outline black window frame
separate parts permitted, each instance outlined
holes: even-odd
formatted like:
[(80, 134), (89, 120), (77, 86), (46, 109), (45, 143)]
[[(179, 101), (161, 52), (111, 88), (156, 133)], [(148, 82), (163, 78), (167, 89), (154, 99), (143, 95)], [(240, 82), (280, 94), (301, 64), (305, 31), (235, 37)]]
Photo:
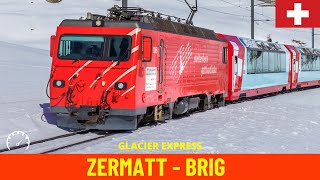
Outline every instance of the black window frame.
[[(142, 61), (145, 62), (152, 62), (153, 47), (153, 40), (151, 36), (143, 36), (142, 41)], [(150, 38), (151, 42), (150, 53), (150, 60), (148, 60), (144, 59), (144, 39), (146, 38)]]
[(227, 64), (228, 62), (228, 47), (223, 47), (223, 55), (222, 60), (223, 64)]
[[(87, 61), (113, 61), (126, 62), (130, 60), (131, 59), (132, 43), (132, 37), (128, 35), (114, 35), (110, 34), (106, 35), (102, 34), (62, 34), (59, 38), (58, 45), (57, 58), (60, 60), (64, 60), (62, 61), (68, 60), (72, 61), (76, 60)], [(100, 59), (90, 58), (78, 59), (62, 58), (59, 53), (60, 53), (60, 47), (61, 39), (65, 36), (87, 36), (100, 37), (104, 37), (104, 44), (103, 57)], [(107, 54), (109, 54), (109, 40), (113, 37), (127, 37), (129, 40), (129, 47), (128, 56), (126, 59), (118, 60), (110, 58)]]

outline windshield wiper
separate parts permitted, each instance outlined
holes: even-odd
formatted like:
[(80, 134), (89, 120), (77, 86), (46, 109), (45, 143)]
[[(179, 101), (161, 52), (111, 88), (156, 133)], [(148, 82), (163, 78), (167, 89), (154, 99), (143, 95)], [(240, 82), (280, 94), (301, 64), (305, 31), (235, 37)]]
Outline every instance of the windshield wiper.
[[(92, 60), (96, 60), (97, 58), (98, 57), (89, 56), (85, 56), (81, 58), (90, 58)], [(82, 59), (76, 59), (71, 63), (74, 64)]]
[(79, 61), (80, 61), (80, 59), (76, 59), (71, 63), (74, 64)]

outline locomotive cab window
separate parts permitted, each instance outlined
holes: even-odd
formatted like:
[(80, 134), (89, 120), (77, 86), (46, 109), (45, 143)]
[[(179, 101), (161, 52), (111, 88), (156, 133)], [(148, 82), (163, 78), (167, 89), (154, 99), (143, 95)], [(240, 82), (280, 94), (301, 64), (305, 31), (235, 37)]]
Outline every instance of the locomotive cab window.
[(226, 64), (227, 64), (227, 54), (228, 50), (227, 47), (224, 47), (223, 50), (223, 63)]
[(107, 36), (85, 35), (63, 35), (60, 40), (59, 47), (58, 57), (61, 59), (70, 60), (103, 60), (122, 61), (126, 61), (130, 58), (131, 50), (131, 38), (128, 36)]
[(150, 62), (152, 59), (152, 38), (150, 37), (143, 37), (143, 61), (146, 62)]
[(123, 60), (127, 60), (129, 57), (129, 53), (131, 53), (130, 42), (129, 38), (125, 37), (124, 37), (118, 36), (120, 37), (111, 37), (109, 41), (109, 45), (108, 56), (110, 59), (119, 61)]

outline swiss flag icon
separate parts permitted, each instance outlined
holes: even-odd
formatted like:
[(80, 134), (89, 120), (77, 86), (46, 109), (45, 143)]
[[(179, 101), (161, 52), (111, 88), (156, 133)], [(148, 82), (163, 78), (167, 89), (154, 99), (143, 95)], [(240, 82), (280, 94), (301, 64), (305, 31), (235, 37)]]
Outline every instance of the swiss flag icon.
[(276, 0), (276, 27), (290, 28), (292, 27), (297, 28), (301, 28), (320, 27), (320, 0)]

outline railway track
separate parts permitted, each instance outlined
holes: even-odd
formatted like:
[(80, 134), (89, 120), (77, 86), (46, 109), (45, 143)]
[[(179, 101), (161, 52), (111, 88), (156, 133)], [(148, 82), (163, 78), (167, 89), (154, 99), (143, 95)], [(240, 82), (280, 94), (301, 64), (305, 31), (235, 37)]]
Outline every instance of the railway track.
[(23, 153), (31, 153), (44, 154), (56, 152), (56, 151), (86, 143), (107, 137), (112, 135), (116, 133), (110, 133), (98, 131), (88, 130), (82, 130), (84, 131), (79, 131), (67, 134), (44, 139), (32, 142), (30, 144), (28, 151), (26, 151), (27, 144), (24, 144), (19, 146), (13, 147), (9, 150), (7, 148), (3, 149), (0, 149), (0, 153), (16, 154)]
[[(28, 150), (26, 150), (27, 144), (19, 145), (21, 146), (11, 147), (11, 150), (6, 149), (0, 149), (0, 153), (7, 154), (43, 154), (58, 153), (62, 152), (65, 153), (70, 152), (69, 149), (76, 148), (80, 149), (86, 144), (90, 147), (90, 143), (101, 143), (109, 138), (111, 139), (113, 135), (121, 136), (132, 132), (122, 131), (112, 131), (106, 132), (108, 131), (88, 130), (82, 130), (84, 131), (79, 131), (66, 134), (31, 142)], [(143, 130), (147, 128), (152, 128), (156, 124), (152, 123), (150, 124), (141, 126), (138, 130)]]
[(73, 147), (84, 144), (99, 140), (99, 139), (103, 139), (111, 136), (117, 133), (107, 133), (109, 134), (101, 135), (100, 135), (96, 137), (91, 138), (77, 142), (76, 142), (69, 144), (53, 148), (52, 149), (41, 152), (40, 154), (48, 154), (58, 152), (62, 150), (63, 150)]

